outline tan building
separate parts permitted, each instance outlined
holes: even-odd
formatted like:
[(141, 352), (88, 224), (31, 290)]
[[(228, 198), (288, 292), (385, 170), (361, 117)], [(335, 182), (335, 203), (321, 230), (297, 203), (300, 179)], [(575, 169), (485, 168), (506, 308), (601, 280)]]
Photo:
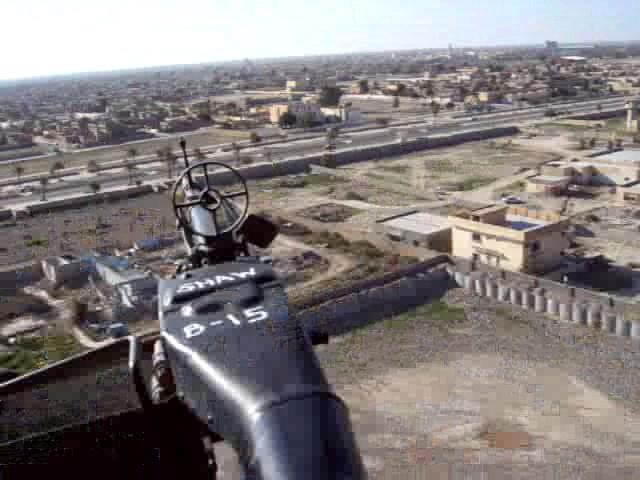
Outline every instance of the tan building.
[(552, 212), (539, 212), (520, 207), (496, 205), (473, 210), (467, 210), (448, 217), (452, 227), (452, 255), (459, 257), (477, 261), (502, 269), (530, 273), (541, 273), (556, 267), (563, 259), (563, 251), (571, 245), (566, 232), (569, 225), (568, 219)]
[(599, 156), (568, 161), (556, 161), (545, 164), (540, 170), (540, 174), (527, 180), (527, 191), (531, 193), (555, 193), (570, 184), (600, 186), (625, 186), (640, 181), (640, 151), (634, 150), (619, 150)]
[(640, 206), (640, 184), (635, 184), (630, 186), (622, 187), (618, 187), (616, 190), (616, 199), (617, 203), (627, 206)]
[(296, 117), (297, 124), (301, 125), (306, 115), (314, 122), (324, 122), (324, 116), (318, 104), (310, 102), (303, 102), (297, 101), (284, 104), (277, 104), (270, 107), (269, 113), (270, 119), (272, 123), (278, 123), (280, 118), (283, 113), (288, 112), (292, 114)]
[(374, 228), (376, 232), (383, 234), (395, 241), (401, 241), (417, 247), (423, 247), (447, 253), (451, 252), (451, 225), (448, 218), (424, 212), (412, 211), (407, 212), (377, 220)]
[(290, 79), (286, 81), (286, 89), (288, 92), (297, 91), (305, 91), (311, 89), (311, 82), (309, 78), (301, 78), (297, 79)]
[(526, 192), (535, 194), (554, 195), (556, 196), (565, 193), (573, 177), (570, 176), (538, 175), (527, 180), (526, 185)]

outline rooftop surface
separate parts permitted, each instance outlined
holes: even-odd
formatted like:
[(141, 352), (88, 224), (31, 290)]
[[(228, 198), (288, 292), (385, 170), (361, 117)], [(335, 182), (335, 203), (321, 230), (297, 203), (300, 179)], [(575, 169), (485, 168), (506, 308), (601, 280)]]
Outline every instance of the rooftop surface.
[(571, 177), (567, 176), (542, 175), (541, 175), (540, 175), (527, 179), (531, 182), (536, 183), (552, 184), (557, 183), (567, 182), (571, 180)]
[(512, 214), (507, 214), (506, 219), (508, 227), (515, 230), (524, 231), (546, 225), (550, 223), (540, 219), (535, 219), (530, 217)]
[(417, 212), (393, 218), (379, 222), (386, 226), (402, 230), (428, 234), (437, 232), (451, 228), (451, 225), (447, 218), (441, 216), (423, 212)]
[(640, 150), (622, 150), (604, 154), (593, 158), (594, 162), (602, 161), (618, 163), (640, 162)]

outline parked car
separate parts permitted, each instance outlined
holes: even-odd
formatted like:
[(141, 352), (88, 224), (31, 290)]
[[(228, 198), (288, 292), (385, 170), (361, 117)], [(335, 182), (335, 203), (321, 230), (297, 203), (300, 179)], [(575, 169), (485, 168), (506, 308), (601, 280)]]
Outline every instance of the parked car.
[(504, 198), (503, 197), (502, 201), (507, 204), (521, 204), (525, 203), (525, 201), (516, 196), (508, 196)]

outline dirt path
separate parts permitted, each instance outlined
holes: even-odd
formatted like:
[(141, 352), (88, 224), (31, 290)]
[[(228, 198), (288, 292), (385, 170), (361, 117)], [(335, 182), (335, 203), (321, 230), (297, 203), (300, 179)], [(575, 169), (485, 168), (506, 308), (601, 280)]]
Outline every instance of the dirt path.
[(503, 178), (472, 191), (459, 193), (455, 195), (459, 199), (476, 202), (493, 202), (493, 195), (496, 190), (503, 189), (510, 185), (519, 181), (524, 181), (535, 174), (535, 170), (527, 170), (518, 174)]

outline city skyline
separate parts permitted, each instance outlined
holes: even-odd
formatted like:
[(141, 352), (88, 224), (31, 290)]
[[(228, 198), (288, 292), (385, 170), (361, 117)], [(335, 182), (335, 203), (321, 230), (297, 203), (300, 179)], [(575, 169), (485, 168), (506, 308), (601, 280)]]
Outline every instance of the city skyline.
[[(5, 6), (7, 37), (18, 40), (14, 47), (6, 50), (0, 80), (13, 80), (93, 72), (104, 72), (175, 65), (212, 63), (244, 59), (275, 58), (400, 50), (445, 48), (450, 44), (467, 47), (541, 44), (550, 39), (566, 43), (636, 41), (632, 11), (636, 6), (627, 0), (608, 5), (601, 1), (548, 2), (544, 5), (529, 5), (521, 1), (513, 1), (507, 5), (491, 0), (480, 5), (468, 0), (461, 1), (454, 9), (438, 0), (423, 2), (412, 1), (395, 10), (380, 2), (352, 2), (346, 6), (336, 0), (328, 0), (319, 5), (304, 5), (285, 0), (265, 6), (254, 0), (239, 2), (207, 2), (203, 0), (188, 0), (178, 5), (165, 1), (129, 4), (121, 0), (110, 2), (108, 11), (74, 0), (66, 0), (52, 4), (39, 0), (26, 0)], [(32, 33), (26, 34), (24, 28), (27, 24), (32, 26)]]

